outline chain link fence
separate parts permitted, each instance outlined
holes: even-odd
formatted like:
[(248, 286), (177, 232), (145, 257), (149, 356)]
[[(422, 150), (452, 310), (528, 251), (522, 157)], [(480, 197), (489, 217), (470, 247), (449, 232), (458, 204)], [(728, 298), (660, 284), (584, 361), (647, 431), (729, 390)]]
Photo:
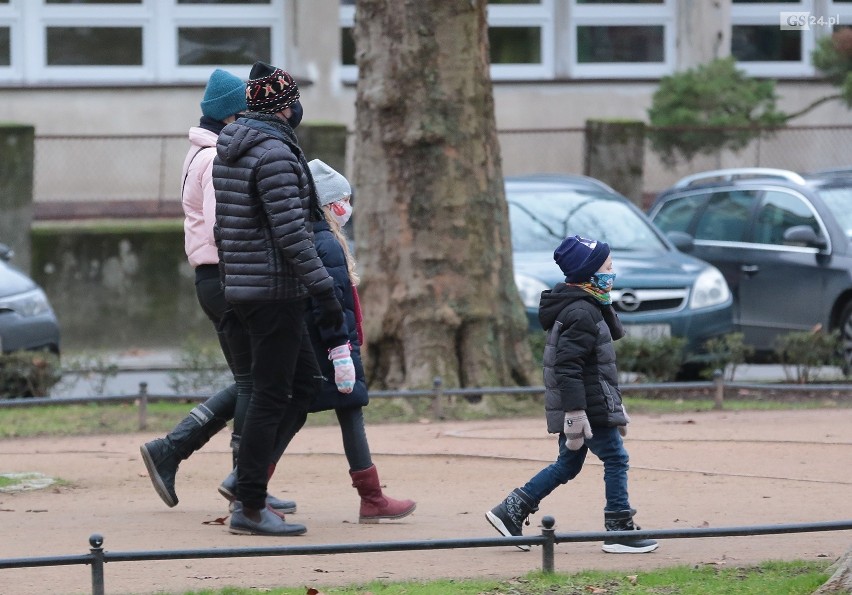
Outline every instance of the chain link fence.
[[(73, 213), (75, 204), (103, 205), (97, 212), (106, 217), (118, 210), (123, 217), (129, 214), (118, 207), (122, 202), (144, 202), (154, 205), (154, 212), (180, 213), (180, 171), (188, 146), (186, 135), (75, 136), (37, 135), (35, 145), (34, 197), (37, 214)], [(729, 167), (773, 167), (805, 172), (852, 166), (852, 125), (842, 126), (798, 126), (767, 131), (738, 152), (723, 151), (713, 155), (698, 156), (690, 162), (667, 167), (646, 143), (644, 166), (644, 190), (646, 195), (661, 191), (683, 176), (699, 171)], [(584, 128), (560, 128), (556, 129), (520, 129), (499, 131), (504, 175), (540, 173), (580, 173), (584, 171), (585, 137)], [(347, 142), (350, 156), (354, 144), (351, 133)]]

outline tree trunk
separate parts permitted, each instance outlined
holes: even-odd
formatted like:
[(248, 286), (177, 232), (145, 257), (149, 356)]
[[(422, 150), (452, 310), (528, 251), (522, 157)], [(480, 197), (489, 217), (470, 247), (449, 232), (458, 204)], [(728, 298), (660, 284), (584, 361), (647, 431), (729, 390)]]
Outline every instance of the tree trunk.
[(434, 377), (441, 376), (446, 387), (528, 384), (532, 368), (524, 312), (514, 283), (507, 205), (505, 200), (488, 63), (486, 1), (411, 0), (407, 1), (357, 0), (354, 32), (359, 70), (354, 165), (357, 252), (363, 279), (359, 292), (362, 299), (367, 348), (367, 376), (373, 388), (431, 388)]
[(852, 547), (850, 547), (844, 555), (839, 558), (829, 567), (828, 571), (833, 573), (827, 582), (822, 585), (813, 595), (827, 595), (831, 594), (838, 595), (852, 593)]

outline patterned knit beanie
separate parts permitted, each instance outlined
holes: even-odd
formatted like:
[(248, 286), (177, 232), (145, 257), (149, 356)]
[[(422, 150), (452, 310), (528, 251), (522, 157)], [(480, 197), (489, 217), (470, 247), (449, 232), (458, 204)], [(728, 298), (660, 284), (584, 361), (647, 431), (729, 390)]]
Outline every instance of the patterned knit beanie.
[(300, 97), (298, 86), (290, 74), (283, 70), (259, 61), (252, 66), (246, 92), (246, 102), (250, 110), (263, 113), (273, 114), (292, 106)]
[(580, 283), (588, 281), (600, 268), (606, 260), (610, 253), (610, 249), (607, 243), (575, 236), (565, 238), (554, 253), (554, 259), (566, 278), (566, 282), (573, 283)]
[(218, 121), (222, 121), (231, 116), (246, 110), (246, 84), (238, 77), (222, 69), (217, 69), (210, 75), (203, 98), (200, 104), (203, 115)]

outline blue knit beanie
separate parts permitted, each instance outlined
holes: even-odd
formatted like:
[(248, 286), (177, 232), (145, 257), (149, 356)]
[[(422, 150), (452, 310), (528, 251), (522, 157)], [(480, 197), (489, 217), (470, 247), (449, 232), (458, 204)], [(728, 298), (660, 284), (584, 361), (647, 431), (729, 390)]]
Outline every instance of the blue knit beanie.
[(573, 283), (580, 283), (588, 281), (600, 268), (606, 260), (610, 253), (610, 249), (607, 243), (575, 236), (565, 238), (554, 253), (554, 260), (566, 277), (566, 282)]
[(206, 116), (219, 121), (223, 121), (228, 117), (247, 110), (246, 97), (246, 84), (238, 77), (221, 69), (215, 69), (208, 80), (203, 99), (200, 104), (202, 113)]

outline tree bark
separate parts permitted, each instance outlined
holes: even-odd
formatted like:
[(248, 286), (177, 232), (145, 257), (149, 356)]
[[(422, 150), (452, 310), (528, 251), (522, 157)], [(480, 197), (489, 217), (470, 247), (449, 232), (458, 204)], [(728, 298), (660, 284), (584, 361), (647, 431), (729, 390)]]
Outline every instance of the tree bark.
[(845, 554), (838, 559), (829, 567), (828, 571), (833, 573), (827, 582), (822, 585), (813, 595), (826, 595), (833, 594), (838, 595), (852, 593), (852, 547), (850, 547)]
[(357, 0), (354, 33), (359, 71), (354, 166), (356, 188), (356, 247), (363, 280), (360, 288), (367, 339), (367, 375), (372, 388), (431, 388), (434, 377), (441, 376), (446, 387), (528, 384), (532, 367), (523, 309), (513, 279), (511, 245), (489, 71), (485, 0), (411, 0), (405, 1)]

